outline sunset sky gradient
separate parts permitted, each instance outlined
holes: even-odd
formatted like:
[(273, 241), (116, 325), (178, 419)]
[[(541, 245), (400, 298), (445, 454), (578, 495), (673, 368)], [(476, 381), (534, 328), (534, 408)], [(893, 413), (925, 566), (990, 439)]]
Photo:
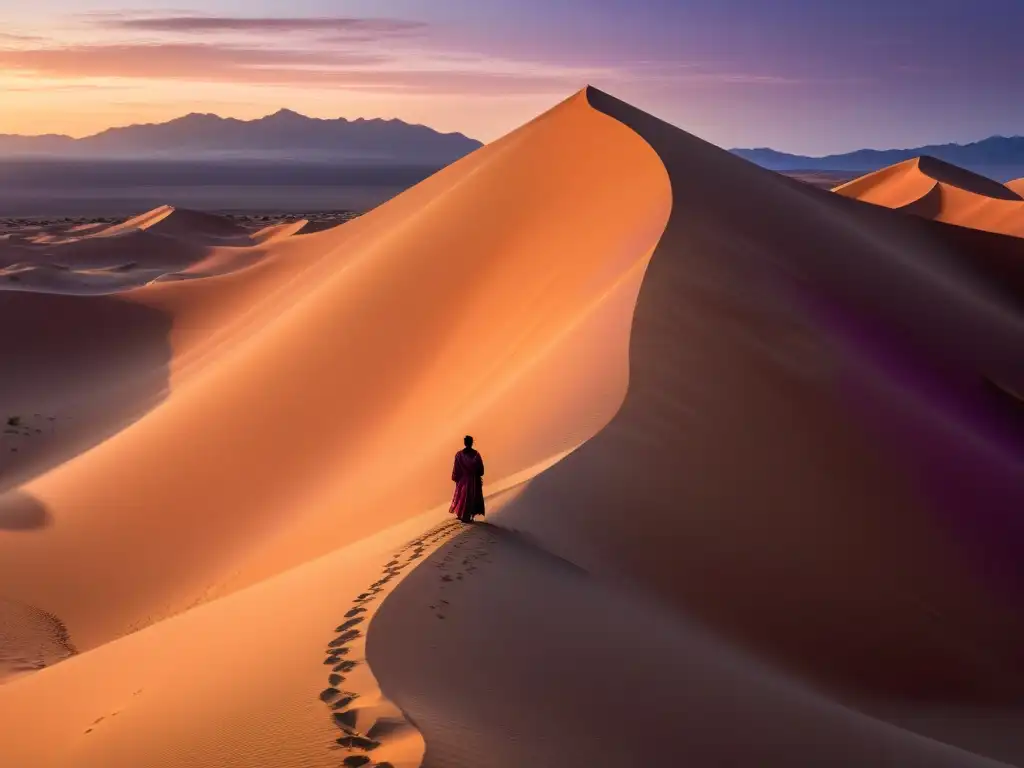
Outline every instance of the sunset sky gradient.
[(396, 117), (490, 141), (589, 82), (722, 146), (769, 146), (788, 151), (819, 154), (867, 146), (895, 147), (1024, 133), (1024, 53), (1017, 34), (1024, 26), (1024, 3), (1017, 0), (861, 0), (855, 3), (815, 0), (647, 0), (472, 2), (468, 0), (206, 0), (120, 0), (38, 0), (2, 10), (0, 21), (0, 133), (85, 135), (114, 125), (167, 120), (193, 111), (252, 119), (285, 107), (318, 117)]

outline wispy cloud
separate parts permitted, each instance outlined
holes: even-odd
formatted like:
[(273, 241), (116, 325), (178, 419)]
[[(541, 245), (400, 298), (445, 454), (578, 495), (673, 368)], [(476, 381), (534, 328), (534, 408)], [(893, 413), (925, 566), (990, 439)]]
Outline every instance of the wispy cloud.
[(32, 93), (37, 94), (59, 92), (69, 92), (112, 91), (124, 89), (128, 86), (123, 85), (88, 83), (49, 83), (45, 82), (41, 83), (36, 82), (31, 85), (3, 85), (3, 91), (10, 93)]
[(45, 39), (39, 36), (16, 33), (0, 32), (0, 46), (13, 43), (17, 44), (24, 43), (36, 43), (43, 42)]
[(379, 54), (359, 52), (271, 49), (190, 43), (161, 43), (157, 44), (123, 44), (39, 47), (7, 50), (0, 50), (0, 68), (47, 77), (70, 78), (108, 77), (138, 79), (147, 78), (230, 80), (239, 77), (257, 83), (264, 77), (276, 79), (275, 73), (290, 73), (299, 81), (303, 73), (317, 68), (376, 64), (389, 60)]
[(546, 71), (542, 68), (496, 69), (483, 60), (476, 67), (452, 68), (408, 68), (396, 58), (379, 52), (318, 49), (305, 50), (243, 47), (217, 44), (191, 43), (128, 44), (130, 43), (0, 50), (0, 67), (24, 75), (53, 78), (80, 78), (159, 79), (263, 85), (285, 85), (441, 93), (477, 93), (498, 89), (507, 93), (557, 93), (582, 85), (578, 73), (562, 70)]
[(108, 18), (103, 22), (124, 29), (157, 32), (200, 34), (225, 32), (246, 33), (263, 33), (267, 32), (333, 34), (374, 37), (406, 34), (424, 29), (428, 25), (419, 21), (389, 18), (311, 17), (250, 17), (181, 15), (177, 16), (139, 16), (112, 20)]
[(620, 58), (614, 65), (592, 66), (582, 59), (569, 64), (533, 57), (516, 60), (438, 44), (426, 23), (405, 19), (377, 17), (265, 17), (104, 11), (81, 15), (78, 20), (105, 32), (98, 41), (78, 42), (34, 39), (16, 34), (18, 41), (5, 46), (0, 34), (0, 73), (51, 80), (123, 82), (154, 80), (247, 86), (285, 86), (318, 91), (340, 89), (384, 94), (561, 96), (594, 81), (608, 86), (649, 84), (656, 87), (751, 86), (775, 87), (801, 81), (774, 75), (724, 71), (705, 62), (697, 63), (638, 58), (631, 62)]

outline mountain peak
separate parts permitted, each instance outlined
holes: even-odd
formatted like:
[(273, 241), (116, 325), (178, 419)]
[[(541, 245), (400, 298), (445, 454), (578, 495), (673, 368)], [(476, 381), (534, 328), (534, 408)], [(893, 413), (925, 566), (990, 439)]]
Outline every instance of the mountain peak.
[(303, 120), (309, 120), (314, 119), (307, 116), (287, 108), (282, 108), (264, 118), (264, 119), (287, 120), (292, 120), (296, 119)]
[(208, 121), (215, 120), (219, 121), (225, 119), (213, 113), (207, 113), (193, 112), (176, 119), (179, 121)]

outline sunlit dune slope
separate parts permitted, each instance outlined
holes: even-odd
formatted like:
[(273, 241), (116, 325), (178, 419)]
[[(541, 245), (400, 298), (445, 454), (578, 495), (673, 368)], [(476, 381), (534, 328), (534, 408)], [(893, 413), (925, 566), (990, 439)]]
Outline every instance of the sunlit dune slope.
[(307, 219), (300, 219), (295, 221), (266, 227), (261, 229), (250, 236), (252, 240), (258, 243), (265, 243), (279, 240), (304, 231), (309, 223)]
[[(467, 424), (489, 445), (488, 472), (494, 478), (520, 471), (589, 437), (610, 418), (625, 391), (628, 321), (647, 259), (661, 234), (671, 205), (667, 176), (658, 158), (641, 139), (614, 119), (592, 112), (581, 96), (364, 216), (339, 228), (269, 243), (256, 264), (219, 277), (156, 283), (111, 297), (66, 303), (41, 331), (29, 323), (5, 332), (6, 360), (33, 384), (4, 380), (3, 410), (92, 424), (94, 443), (134, 419), (134, 423), (90, 448), (88, 434), (75, 436), (73, 459), (60, 431), (22, 439), (19, 456), (41, 452), (14, 495), (0, 500), (0, 521), (34, 506), (41, 524), (33, 530), (0, 531), (0, 578), (12, 598), (59, 615), (78, 647), (85, 650), (206, 599), (279, 572), (435, 506), (448, 496), (452, 435)], [(4, 325), (46, 310), (28, 294), (0, 294)], [(93, 370), (88, 355), (39, 357), (38, 350), (72, 344), (70, 338), (89, 338), (98, 362)], [(91, 314), (101, 311), (135, 321), (109, 324), (101, 337), (90, 332)], [(114, 401), (117, 417), (98, 413)]]
[(928, 219), (1015, 236), (1024, 236), (1024, 200), (1012, 184), (1004, 185), (932, 157), (919, 157), (872, 173), (834, 188), (836, 193), (877, 205), (899, 209)]
[[(667, 174), (651, 148), (621, 124), (591, 110), (582, 94), (372, 213), (343, 227), (275, 242), (255, 265), (220, 276), (158, 283), (115, 296), (91, 298), (0, 293), (0, 311), (55, 318), (45, 334), (6, 335), (7, 354), (32, 375), (33, 386), (10, 387), (3, 405), (27, 411), (52, 405), (79, 423), (97, 419), (97, 402), (115, 400), (129, 408), (131, 425), (69, 461), (64, 432), (24, 437), (18, 446), (37, 462), (0, 506), (1, 581), (19, 605), (47, 605), (83, 654), (0, 687), (0, 719), (20, 736), (0, 742), (0, 762), (41, 766), (336, 766), (341, 760), (330, 708), (316, 697), (332, 669), (321, 662), (331, 633), (390, 556), (412, 566), (421, 551), (396, 548), (445, 513), (421, 513), (448, 497), (452, 443), (468, 424), (487, 449), (489, 489), (530, 476), (595, 432), (611, 417), (625, 393), (628, 328), (641, 278), (672, 207)], [(337, 676), (360, 695), (353, 705), (358, 728), (386, 741), (373, 755), (401, 768), (419, 764), (423, 743), (392, 706), (375, 694), (364, 664)], [(29, 647), (18, 649), (18, 661), (50, 649), (9, 609)], [(77, 692), (60, 717), (52, 717), (51, 702), (68, 690)], [(58, 351), (85, 339), (97, 341), (73, 361)], [(203, 605), (197, 604), (263, 577), (260, 583)], [(33, 350), (46, 343), (45, 365), (31, 366)], [(96, 334), (96, 314), (126, 322), (109, 322)], [(134, 384), (145, 390), (131, 399), (120, 390)]]
[[(372, 755), (399, 768), (418, 765), (424, 748), (417, 732), (403, 722), (399, 712), (373, 689), (373, 678), (357, 648), (346, 656), (354, 668), (339, 675), (322, 662), (335, 626), (342, 622), (353, 598), (379, 577), (381, 564), (431, 523), (422, 516), (218, 601), (204, 605), (43, 670), (0, 684), (0, 712), (5, 728), (0, 750), (1, 764), (37, 768), (107, 768), (213, 766), (228, 768), (337, 768), (346, 755), (335, 742), (341, 734), (333, 720), (331, 708), (317, 696), (334, 680), (341, 689), (361, 693), (350, 710), (361, 732), (373, 732), (382, 743)], [(12, 612), (19, 639), (32, 631), (41, 636), (39, 618)], [(39, 646), (54, 656), (67, 656), (67, 649), (50, 640)]]

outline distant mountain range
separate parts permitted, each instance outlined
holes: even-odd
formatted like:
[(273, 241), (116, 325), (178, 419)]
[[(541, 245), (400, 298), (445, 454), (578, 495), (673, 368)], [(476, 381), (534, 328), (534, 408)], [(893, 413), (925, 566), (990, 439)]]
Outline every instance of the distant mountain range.
[(164, 123), (136, 125), (109, 129), (94, 135), (78, 139), (62, 135), (25, 136), (0, 134), (0, 157), (111, 159), (251, 160), (424, 165), (443, 166), (477, 149), (482, 143), (458, 133), (441, 133), (421, 125), (412, 125), (396, 119), (316, 119), (283, 109), (271, 115), (248, 121), (208, 114), (191, 114)]
[(882, 150), (862, 149), (848, 153), (817, 157), (789, 154), (766, 148), (732, 149), (733, 153), (764, 167), (779, 171), (808, 171), (812, 170), (866, 173), (919, 156), (931, 156), (1002, 181), (1024, 176), (1024, 136), (1006, 137), (995, 136), (978, 142), (963, 144), (928, 145), (915, 148)]

